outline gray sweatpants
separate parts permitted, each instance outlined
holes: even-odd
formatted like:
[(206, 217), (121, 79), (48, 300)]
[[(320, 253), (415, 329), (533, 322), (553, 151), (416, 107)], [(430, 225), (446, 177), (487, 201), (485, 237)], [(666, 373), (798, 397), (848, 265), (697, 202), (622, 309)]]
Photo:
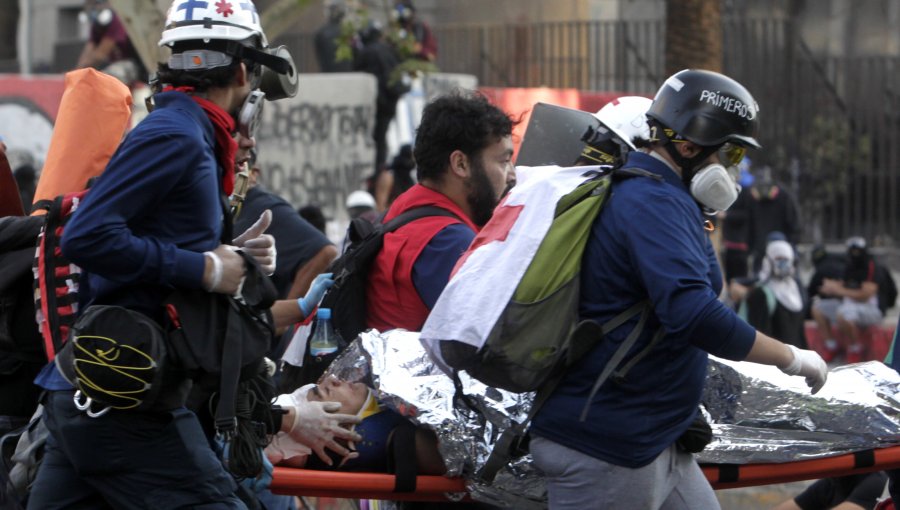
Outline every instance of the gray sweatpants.
[(719, 510), (720, 506), (714, 492), (691, 454), (680, 451), (673, 445), (664, 451), (650, 464), (636, 469), (613, 465), (540, 437), (531, 437), (530, 449), (535, 465), (544, 472), (549, 495), (549, 509), (554, 510), (570, 509), (577, 510), (593, 509), (612, 510), (620, 509), (637, 510)]

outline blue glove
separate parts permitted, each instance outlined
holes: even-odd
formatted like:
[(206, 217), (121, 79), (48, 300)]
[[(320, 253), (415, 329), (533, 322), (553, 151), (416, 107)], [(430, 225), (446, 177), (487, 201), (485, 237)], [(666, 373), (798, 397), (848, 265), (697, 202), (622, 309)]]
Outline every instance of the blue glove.
[(332, 273), (322, 273), (317, 276), (312, 283), (308, 292), (305, 296), (297, 300), (299, 307), (305, 318), (309, 316), (321, 300), (326, 292), (334, 283), (333, 277)]

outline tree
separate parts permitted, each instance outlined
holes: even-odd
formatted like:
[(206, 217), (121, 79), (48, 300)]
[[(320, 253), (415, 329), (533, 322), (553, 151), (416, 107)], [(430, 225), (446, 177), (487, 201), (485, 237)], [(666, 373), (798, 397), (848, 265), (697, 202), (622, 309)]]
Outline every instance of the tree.
[(723, 52), (723, 42), (721, 0), (666, 0), (666, 34), (665, 49), (666, 75), (669, 76), (683, 69), (705, 69), (718, 72), (722, 72)]

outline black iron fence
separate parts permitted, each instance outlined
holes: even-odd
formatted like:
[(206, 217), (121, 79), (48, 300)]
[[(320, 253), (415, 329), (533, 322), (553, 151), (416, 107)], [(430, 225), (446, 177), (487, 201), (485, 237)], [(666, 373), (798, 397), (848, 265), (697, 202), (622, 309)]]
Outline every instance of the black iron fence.
[[(755, 163), (771, 166), (777, 178), (796, 196), (804, 219), (803, 240), (837, 241), (853, 234), (864, 235), (876, 244), (894, 247), (900, 213), (898, 190), (900, 120), (900, 59), (893, 57), (846, 58), (817, 56), (809, 49), (788, 20), (725, 20), (723, 71), (747, 86), (760, 104), (764, 150), (751, 155)], [(481, 85), (501, 87), (551, 87), (652, 95), (664, 79), (664, 23), (656, 21), (632, 22), (581, 21), (577, 22), (498, 25), (435, 26), (440, 49), (437, 64), (442, 71), (476, 75)], [(316, 72), (310, 34), (281, 41), (290, 46), (301, 72)]]

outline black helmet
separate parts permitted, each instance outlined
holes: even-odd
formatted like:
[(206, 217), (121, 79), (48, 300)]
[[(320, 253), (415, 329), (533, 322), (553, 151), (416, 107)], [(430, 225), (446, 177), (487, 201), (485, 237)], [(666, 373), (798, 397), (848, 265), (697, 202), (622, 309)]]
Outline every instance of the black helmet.
[(683, 70), (669, 77), (657, 93), (646, 115), (671, 129), (681, 137), (703, 147), (719, 146), (727, 142), (750, 147), (761, 148), (756, 139), (758, 132), (758, 105), (750, 93), (738, 82), (722, 74), (704, 70)]

